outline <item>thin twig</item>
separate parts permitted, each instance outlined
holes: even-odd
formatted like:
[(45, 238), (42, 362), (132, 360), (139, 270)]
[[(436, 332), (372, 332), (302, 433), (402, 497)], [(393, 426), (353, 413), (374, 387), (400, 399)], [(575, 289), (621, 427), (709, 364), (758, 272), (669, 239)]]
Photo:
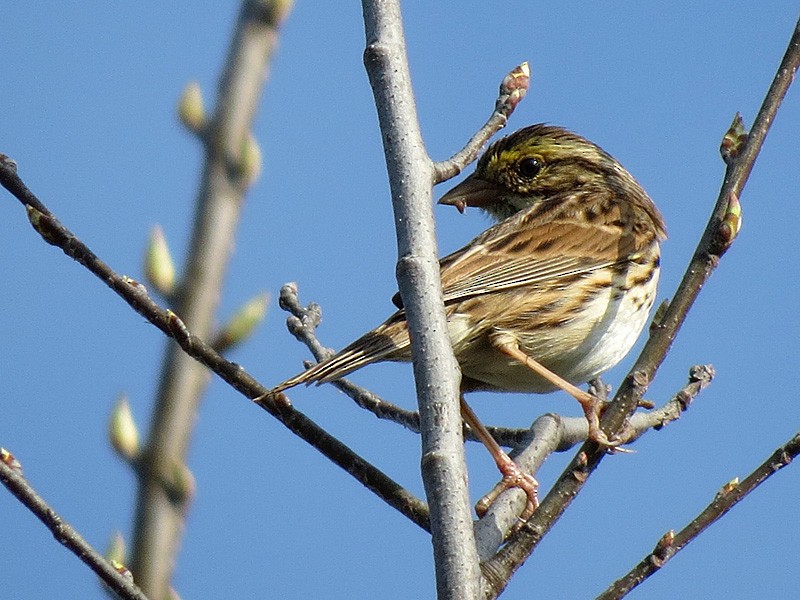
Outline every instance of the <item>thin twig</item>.
[(147, 600), (147, 596), (142, 591), (133, 581), (127, 569), (119, 570), (94, 548), (71, 526), (60, 517), (32, 487), (18, 469), (13, 466), (8, 452), (0, 450), (0, 482), (50, 530), (56, 540), (67, 548), (81, 560), (122, 600)]
[[(332, 355), (333, 351), (323, 345), (316, 336), (316, 328), (319, 324), (321, 316), (321, 308), (316, 302), (304, 307), (299, 300), (297, 285), (289, 282), (281, 288), (279, 306), (292, 315), (287, 318), (287, 327), (290, 333), (308, 348), (318, 362)], [(414, 433), (420, 433), (419, 412), (405, 409), (382, 398), (373, 392), (354, 383), (345, 378), (329, 382), (354, 401), (357, 406), (374, 414), (377, 418), (399, 424)], [(516, 446), (529, 436), (529, 430), (487, 426), (488, 430), (500, 445), (507, 447)], [(480, 441), (478, 437), (466, 426), (463, 437), (471, 441)], [(581, 422), (585, 423), (585, 419), (575, 419), (577, 426)], [(311, 366), (311, 362), (305, 361), (306, 368)]]
[[(775, 115), (800, 63), (800, 21), (798, 21), (784, 57), (748, 136), (743, 150), (729, 161), (724, 181), (711, 217), (682, 281), (663, 317), (650, 331), (650, 336), (642, 352), (620, 388), (611, 407), (607, 410), (602, 422), (604, 430), (611, 435), (622, 430), (625, 420), (632, 414), (668, 351), (689, 310), (704, 284), (716, 267), (721, 256), (733, 240), (729, 220), (738, 208), (738, 199), (750, 173)], [(495, 557), (483, 564), (483, 573), (490, 583), (485, 590), (486, 597), (493, 598), (502, 592), (513, 574), (524, 562), (582, 488), (588, 477), (597, 467), (605, 453), (596, 443), (587, 443), (581, 449), (542, 502), (539, 508), (526, 525)]]
[[(321, 318), (321, 307), (314, 302), (305, 307), (299, 301), (297, 285), (292, 282), (281, 287), (279, 304), (282, 309), (292, 314), (287, 319), (287, 327), (290, 333), (310, 350), (317, 361), (321, 361), (333, 355), (333, 351), (323, 346), (316, 336), (316, 330)], [(414, 433), (420, 433), (419, 412), (407, 410), (384, 400), (377, 395), (343, 378), (330, 383), (347, 395), (360, 407), (371, 412), (380, 419), (388, 420), (402, 425)], [(311, 367), (310, 363), (306, 360), (305, 367)]]
[(498, 96), (495, 102), (495, 108), (487, 121), (473, 136), (462, 149), (450, 158), (434, 165), (435, 173), (434, 183), (440, 183), (458, 175), (465, 167), (475, 160), (482, 147), (491, 137), (506, 125), (508, 119), (527, 92), (529, 87), (530, 77), (530, 70), (527, 62), (523, 62), (508, 73), (501, 82)]
[[(31, 192), (17, 174), (15, 162), (0, 153), (0, 183), (26, 206), (31, 223), (44, 239), (84, 266), (114, 291), (138, 313), (168, 336), (176, 341), (183, 351), (210, 369), (246, 397), (253, 399), (264, 396), (268, 390), (260, 384), (238, 364), (228, 361), (203, 340), (189, 331), (174, 312), (162, 308), (150, 298), (144, 286), (129, 278), (116, 273), (58, 221), (56, 217)], [(280, 401), (265, 396), (257, 404), (277, 419), (287, 428), (346, 471), (394, 508), (428, 531), (428, 514), (426, 504), (416, 497), (293, 407), (283, 394)]]
[(785, 466), (789, 465), (800, 453), (800, 432), (779, 448), (763, 463), (740, 483), (737, 478), (724, 485), (716, 495), (714, 499), (701, 513), (677, 534), (673, 531), (667, 532), (656, 545), (653, 551), (623, 577), (616, 581), (606, 590), (598, 596), (598, 600), (617, 600), (625, 596), (650, 576), (659, 570), (677, 553), (723, 516), (750, 493)]

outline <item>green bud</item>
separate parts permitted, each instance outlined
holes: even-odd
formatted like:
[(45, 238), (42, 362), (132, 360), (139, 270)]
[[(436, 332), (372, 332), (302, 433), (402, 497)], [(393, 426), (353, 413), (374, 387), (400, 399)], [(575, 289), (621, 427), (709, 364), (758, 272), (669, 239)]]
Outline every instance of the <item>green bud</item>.
[(218, 333), (213, 345), (217, 351), (222, 352), (248, 339), (255, 329), (263, 320), (265, 316), (269, 298), (268, 294), (264, 293), (252, 298), (239, 308)]
[(196, 484), (194, 476), (187, 466), (181, 462), (175, 460), (165, 476), (169, 479), (165, 483), (165, 488), (172, 501), (179, 505), (186, 506), (191, 501), (195, 494), (196, 490)]
[(115, 531), (110, 540), (105, 555), (106, 559), (110, 562), (123, 563), (126, 561), (126, 554), (127, 550), (125, 541), (122, 535), (119, 531)]
[(255, 183), (260, 175), (262, 162), (260, 146), (252, 134), (248, 134), (243, 141), (241, 147), (239, 167), (240, 172), (248, 187)]
[(151, 229), (144, 260), (144, 273), (147, 280), (161, 294), (168, 297), (174, 292), (176, 276), (176, 271), (172, 257), (162, 229), (158, 224)]
[(124, 394), (119, 396), (111, 414), (108, 429), (109, 438), (113, 448), (124, 459), (128, 461), (133, 461), (138, 457), (139, 449), (139, 433), (133, 417), (127, 397)]
[(183, 91), (178, 104), (178, 115), (181, 122), (189, 131), (198, 134), (202, 132), (205, 127), (206, 122), (206, 118), (203, 98), (199, 83), (192, 81), (187, 84)]
[(748, 134), (744, 127), (744, 123), (741, 115), (737, 112), (729, 128), (723, 137), (720, 147), (721, 154), (726, 164), (730, 164), (741, 152), (744, 148), (748, 138)]
[(131, 582), (135, 581), (134, 580), (133, 575), (129, 569), (125, 565), (118, 561), (114, 560), (110, 560), (109, 562), (116, 571)]

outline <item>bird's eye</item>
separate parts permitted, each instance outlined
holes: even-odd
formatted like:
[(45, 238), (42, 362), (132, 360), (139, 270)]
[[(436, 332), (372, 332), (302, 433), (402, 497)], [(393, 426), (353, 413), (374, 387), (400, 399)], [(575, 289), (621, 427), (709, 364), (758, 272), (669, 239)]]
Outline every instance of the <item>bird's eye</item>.
[(532, 179), (540, 172), (542, 165), (540, 161), (536, 158), (528, 157), (520, 160), (517, 166), (517, 170), (522, 177), (526, 179)]

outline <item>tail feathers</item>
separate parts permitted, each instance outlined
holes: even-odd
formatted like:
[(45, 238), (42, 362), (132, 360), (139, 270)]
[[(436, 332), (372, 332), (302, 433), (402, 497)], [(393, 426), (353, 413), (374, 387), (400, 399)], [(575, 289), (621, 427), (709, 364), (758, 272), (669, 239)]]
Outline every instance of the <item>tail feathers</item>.
[(391, 319), (371, 332), (369, 332), (333, 356), (315, 365), (309, 369), (285, 381), (272, 389), (269, 393), (276, 393), (301, 384), (325, 383), (339, 379), (368, 364), (388, 360), (410, 360), (409, 340), (404, 320), (400, 321)]

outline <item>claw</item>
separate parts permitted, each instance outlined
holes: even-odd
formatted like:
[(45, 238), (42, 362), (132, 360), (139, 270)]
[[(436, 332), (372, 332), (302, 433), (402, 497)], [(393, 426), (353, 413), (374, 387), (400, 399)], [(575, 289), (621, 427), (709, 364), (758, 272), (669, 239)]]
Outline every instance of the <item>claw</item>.
[(511, 531), (514, 532), (521, 528), (539, 506), (537, 493), (539, 485), (534, 477), (522, 471), (519, 466), (510, 459), (508, 461), (498, 465), (503, 476), (499, 483), (476, 503), (475, 509), (478, 516), (483, 517), (500, 494), (509, 489), (518, 488), (526, 494), (527, 498), (526, 506), (518, 518), (518, 522)]

